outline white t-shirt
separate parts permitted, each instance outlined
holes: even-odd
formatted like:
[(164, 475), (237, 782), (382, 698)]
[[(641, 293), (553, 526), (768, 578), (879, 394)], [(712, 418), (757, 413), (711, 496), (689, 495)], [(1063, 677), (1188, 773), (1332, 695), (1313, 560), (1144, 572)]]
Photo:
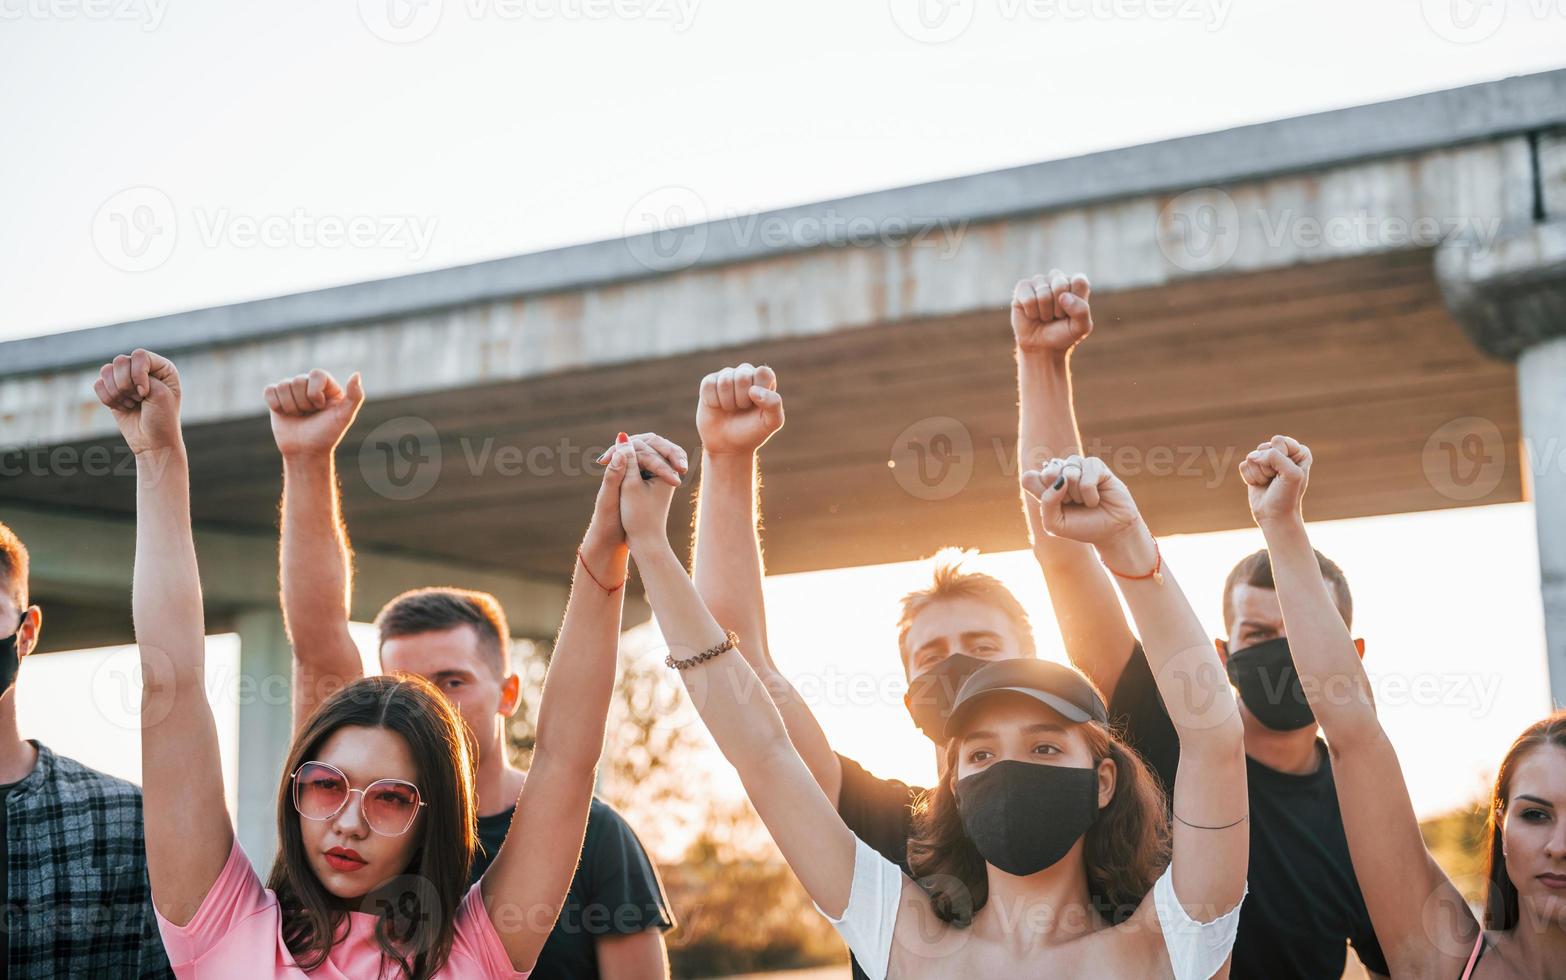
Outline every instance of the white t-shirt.
[[(843, 938), (870, 980), (886, 980), (895, 928), (905, 876), (899, 868), (856, 837), (856, 855), (849, 903), (841, 918), (826, 916)], [(1224, 965), (1234, 944), (1242, 901), (1219, 918), (1204, 923), (1191, 919), (1175, 896), (1171, 866), (1160, 876), (1153, 888), (1154, 905), (1175, 980), (1208, 980)]]

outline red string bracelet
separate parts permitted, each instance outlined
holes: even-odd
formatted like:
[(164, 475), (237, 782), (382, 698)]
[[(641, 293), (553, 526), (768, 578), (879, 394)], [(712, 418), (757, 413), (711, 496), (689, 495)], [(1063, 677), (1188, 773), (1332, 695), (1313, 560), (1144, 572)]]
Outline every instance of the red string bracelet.
[(1156, 584), (1162, 585), (1164, 581), (1161, 569), (1162, 563), (1160, 546), (1156, 537), (1151, 535), (1155, 549), (1155, 565), (1150, 572), (1139, 575), (1131, 575), (1119, 572), (1101, 560), (1105, 567), (1114, 575), (1120, 578), (1133, 581), (1153, 579)]
[(595, 576), (585, 559), (579, 546), (577, 550), (577, 556), (584, 570), (592, 581), (607, 593), (611, 595), (625, 585), (624, 580), (612, 588), (604, 586)]

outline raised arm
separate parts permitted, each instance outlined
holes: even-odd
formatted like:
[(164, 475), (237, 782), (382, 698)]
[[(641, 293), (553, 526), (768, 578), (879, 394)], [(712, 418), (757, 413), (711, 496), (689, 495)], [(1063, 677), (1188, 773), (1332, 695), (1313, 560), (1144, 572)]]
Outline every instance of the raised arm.
[[(533, 760), (506, 840), (481, 881), (485, 903), (516, 970), (530, 970), (557, 919), (580, 856), (614, 682), (627, 564), (627, 550), (619, 514), (620, 497), (625, 485), (659, 484), (667, 495), (681, 478), (647, 443), (622, 437), (610, 455), (587, 532), (576, 557), (570, 594), (541, 697)], [(656, 474), (645, 482), (638, 473), (643, 470)]]
[[(1071, 352), (1093, 332), (1089, 282), (1083, 274), (1069, 277), (1059, 269), (1017, 282), (1012, 300), (1011, 321), (1016, 342), (1019, 406), (1019, 472), (1038, 471), (1052, 458), (1061, 461), (1040, 475), (1049, 484), (1065, 474), (1068, 498), (1082, 504), (1093, 485), (1081, 482), (1082, 444), (1075, 415), (1071, 377)], [(1109, 697), (1133, 651), (1134, 638), (1114, 589), (1091, 546), (1048, 534), (1027, 494), (1037, 497), (1042, 485), (1024, 485), (1023, 507), (1028, 523), (1033, 552), (1041, 568), (1068, 656)]]
[(1254, 518), (1265, 536), (1293, 662), (1316, 719), (1324, 730), (1333, 760), (1333, 774), (1353, 864), (1375, 931), (1393, 975), (1458, 975), (1480, 928), (1462, 897), (1426, 850), (1397, 756), (1376, 714), (1369, 681), (1348, 630), (1323, 578), (1302, 517), (1302, 503), (1313, 460), (1309, 449), (1292, 438), (1277, 436), (1250, 453), (1240, 466)]
[(141, 754), (147, 861), (153, 901), (159, 913), (176, 924), (188, 924), (223, 868), (233, 845), (233, 831), (226, 809), (216, 727), (204, 687), (204, 624), (202, 598), (190, 519), (188, 462), (179, 420), (181, 385), (175, 365), (159, 355), (139, 349), (104, 366), (93, 390), (112, 414), (137, 463), (136, 542), (133, 588), (133, 618), (143, 677)]
[(1149, 664), (1180, 741), (1180, 761), (1172, 796), (1173, 875), (1176, 894), (1191, 917), (1208, 921), (1238, 905), (1244, 894), (1249, 848), (1248, 803), (1242, 724), (1226, 673), (1125, 486), (1100, 460), (1090, 457), (1083, 461), (1084, 504), (1071, 500), (1063, 477), (1042, 488), (1039, 519), (1046, 532), (1094, 546), (1103, 563), (1112, 569), (1144, 643)]
[[(853, 837), (795, 749), (781, 716), (746, 658), (731, 649), (679, 672), (693, 703), (723, 754), (739, 773), (748, 796), (797, 877), (820, 909), (837, 918), (846, 909), (853, 877), (856, 844)], [(671, 548), (667, 534), (668, 491), (646, 483), (622, 493), (622, 513), (633, 554), (649, 600), (672, 657), (684, 661), (725, 642), (725, 631), (707, 610), (695, 586)]]
[(830, 801), (836, 805), (841, 787), (841, 764), (807, 703), (775, 665), (768, 646), (763, 591), (764, 566), (759, 533), (757, 451), (784, 423), (783, 404), (773, 369), (743, 364), (705, 376), (701, 385), (697, 411), (697, 427), (703, 446), (701, 482), (693, 547), (693, 577), (697, 591), (717, 622), (741, 636), (741, 653), (763, 683), (782, 716), (791, 741)]
[(334, 453), (364, 400), (361, 380), (356, 372), (344, 387), (322, 369), (268, 386), (263, 393), (270, 410), (272, 432), (283, 460), (284, 481), (280, 559), (280, 587), (284, 620), (294, 655), (293, 727), (296, 732), (319, 704), (342, 686), (362, 676), (362, 661), (348, 629), (352, 581), (352, 554), (341, 513)]

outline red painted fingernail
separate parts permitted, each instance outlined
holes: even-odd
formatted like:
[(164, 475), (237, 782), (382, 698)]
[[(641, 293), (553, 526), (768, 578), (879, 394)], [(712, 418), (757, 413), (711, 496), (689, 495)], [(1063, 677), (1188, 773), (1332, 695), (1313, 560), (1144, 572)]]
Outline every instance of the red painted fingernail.
[(629, 440), (628, 434), (622, 431), (617, 434), (616, 440), (617, 444), (622, 444), (628, 442)]

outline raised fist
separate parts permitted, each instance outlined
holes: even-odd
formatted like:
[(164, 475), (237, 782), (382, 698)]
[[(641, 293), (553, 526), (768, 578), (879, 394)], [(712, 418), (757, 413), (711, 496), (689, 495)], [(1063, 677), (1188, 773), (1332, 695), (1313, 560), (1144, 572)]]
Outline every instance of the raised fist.
[(333, 453), (354, 420), (364, 400), (361, 378), (357, 372), (350, 377), (345, 390), (327, 371), (317, 369), (265, 387), (264, 396), (269, 407), (272, 432), (280, 452), (285, 456)]
[(1041, 274), (1019, 281), (1014, 289), (1011, 307), (1011, 323), (1019, 351), (1063, 356), (1092, 332), (1093, 326), (1089, 301), (1091, 288), (1087, 278), (1080, 274), (1069, 278), (1058, 268), (1045, 275)]
[(1270, 441), (1259, 445), (1239, 464), (1239, 471), (1247, 486), (1249, 504), (1254, 518), (1259, 526), (1280, 521), (1297, 519), (1301, 516), (1303, 496), (1307, 487), (1310, 469), (1313, 461), (1310, 449), (1293, 438), (1276, 434)]
[(1056, 536), (1098, 546), (1108, 544), (1118, 536), (1135, 529), (1140, 521), (1139, 511), (1125, 484), (1098, 458), (1073, 455), (1063, 459), (1052, 459), (1039, 471), (1026, 471), (1021, 478), (1023, 488), (1039, 501), (1041, 523), (1046, 531)]
[(105, 406), (109, 408), (126, 443), (135, 454), (174, 448), (182, 444), (179, 415), (181, 388), (178, 371), (172, 362), (158, 354), (139, 348), (129, 354), (120, 354), (101, 368), (99, 377), (94, 384), (94, 392)]
[(769, 366), (756, 367), (746, 363), (705, 376), (701, 384), (697, 412), (697, 427), (704, 451), (710, 455), (741, 455), (754, 453), (785, 423), (782, 399), (778, 392), (776, 375)]

